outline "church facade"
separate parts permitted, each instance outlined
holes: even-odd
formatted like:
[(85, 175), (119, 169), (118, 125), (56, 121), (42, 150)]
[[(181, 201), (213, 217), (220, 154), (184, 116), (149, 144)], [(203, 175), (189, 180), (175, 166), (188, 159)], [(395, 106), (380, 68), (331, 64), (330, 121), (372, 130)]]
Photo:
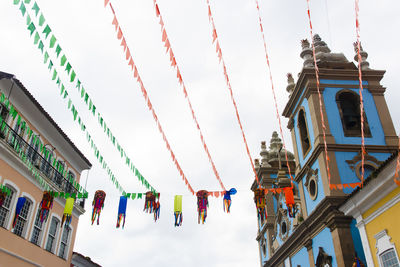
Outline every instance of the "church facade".
[[(280, 140), (276, 131), (273, 135), (268, 150), (265, 141), (261, 145), (261, 159), (255, 161), (262, 188), (276, 190), (265, 195), (266, 216), (258, 216), (258, 232), (256, 238), (259, 244), (261, 266), (318, 266), (338, 266), (351, 267), (358, 259), (360, 266), (367, 266), (366, 256), (356, 217), (340, 208), (354, 195), (355, 185), (361, 182), (361, 125), (358, 68), (341, 53), (332, 53), (327, 45), (319, 36), (315, 34), (314, 39), (319, 76), (321, 100), (318, 93), (314, 65), (312, 48), (307, 40), (302, 40), (302, 50), (300, 56), (304, 59), (303, 67), (296, 81), (288, 74), (288, 87), (289, 99), (282, 115), (289, 119), (288, 128), (290, 130), (294, 153), (287, 152), (287, 160)], [(386, 71), (369, 69), (366, 51), (360, 51), (362, 58), (361, 64), (363, 80), (365, 151), (364, 178), (375, 176), (382, 164), (393, 157), (398, 150), (398, 138), (384, 97), (385, 89), (380, 83)], [(279, 189), (293, 185), (293, 212), (286, 208), (286, 197)], [(323, 136), (324, 126), (330, 166), (326, 166)], [(258, 185), (255, 181), (251, 190), (256, 191)], [(321, 113), (324, 119), (323, 125)]]

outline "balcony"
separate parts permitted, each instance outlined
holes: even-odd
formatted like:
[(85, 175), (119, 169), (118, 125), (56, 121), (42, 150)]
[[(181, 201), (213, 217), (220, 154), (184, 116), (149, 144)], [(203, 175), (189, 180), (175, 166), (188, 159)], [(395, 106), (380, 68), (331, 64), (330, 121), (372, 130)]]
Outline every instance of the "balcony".
[[(13, 150), (18, 153), (23, 153), (36, 169), (46, 178), (51, 185), (61, 192), (74, 193), (78, 194), (78, 191), (69, 180), (67, 177), (63, 176), (64, 175), (51, 165), (51, 156), (48, 156), (48, 160), (38, 152), (38, 147), (35, 147), (27, 143), (22, 136), (21, 136), (16, 132), (7, 124), (3, 122), (0, 128), (0, 142), (6, 143)], [(84, 208), (84, 199), (82, 200), (77, 199), (81, 207)]]

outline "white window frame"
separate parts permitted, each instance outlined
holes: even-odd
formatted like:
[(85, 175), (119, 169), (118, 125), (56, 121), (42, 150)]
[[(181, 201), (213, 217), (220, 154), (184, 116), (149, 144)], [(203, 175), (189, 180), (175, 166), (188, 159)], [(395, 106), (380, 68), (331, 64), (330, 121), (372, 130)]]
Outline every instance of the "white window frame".
[(61, 217), (56, 214), (53, 213), (50, 218), (48, 227), (47, 228), (45, 241), (43, 244), (43, 249), (51, 253), (55, 254), (57, 253), (54, 253), (58, 251), (58, 247), (57, 245), (59, 241), (59, 232), (60, 226), (57, 226), (54, 240), (53, 245), (54, 245), (53, 252), (47, 250), (46, 248), (49, 235), (49, 233), (51, 226), (51, 221), (55, 218), (59, 220), (59, 224), (61, 224)]
[(37, 214), (33, 217), (31, 231), (29, 236), (29, 240), (28, 241), (35, 245), (40, 246), (38, 247), (43, 247), (43, 242), (45, 238), (44, 239), (44, 234), (46, 231), (47, 222), (50, 220), (48, 220), (43, 222), (42, 225), (41, 231), (39, 235), (38, 245), (32, 242), (31, 241), (33, 234), (35, 226), (35, 222), (36, 218), (40, 212), (41, 210), (40, 202), (37, 206), (36, 213)]
[(65, 260), (67, 260), (68, 259), (69, 251), (71, 244), (74, 227), (70, 224), (69, 226), (70, 230), (69, 235), (67, 241), (67, 242), (64, 253), (64, 257), (60, 257), (59, 255), (61, 247), (62, 237), (63, 231), (66, 226), (64, 223), (64, 225), (61, 232), (60, 230), (60, 238), (59, 245), (57, 251), (57, 256)]
[(11, 200), (9, 213), (5, 220), (5, 229), (10, 230), (11, 230), (13, 216), (15, 213), (13, 215), (13, 211), (15, 212), (17, 200), (19, 196), (20, 192), (20, 190), (18, 186), (10, 180), (6, 179), (4, 179), (3, 185), (8, 185), (13, 188), (14, 192), (14, 196), (12, 200)]
[(32, 224), (31, 226), (32, 217), (34, 213), (34, 209), (36, 206), (36, 202), (34, 198), (29, 194), (25, 192), (22, 192), (20, 197), (25, 197), (26, 199), (26, 201), (30, 201), (31, 202), (31, 206), (28, 212), (28, 216), (27, 216), (23, 231), (21, 237), (26, 239), (26, 238), (31, 231), (30, 232)]
[(381, 257), (382, 254), (387, 251), (391, 249), (393, 249), (394, 252), (398, 262), (400, 265), (399, 257), (394, 243), (390, 242), (391, 238), (387, 233), (386, 229), (383, 230), (375, 235), (374, 236), (375, 240), (376, 238), (376, 248), (377, 250), (376, 255), (380, 266), (382, 267), (383, 265)]

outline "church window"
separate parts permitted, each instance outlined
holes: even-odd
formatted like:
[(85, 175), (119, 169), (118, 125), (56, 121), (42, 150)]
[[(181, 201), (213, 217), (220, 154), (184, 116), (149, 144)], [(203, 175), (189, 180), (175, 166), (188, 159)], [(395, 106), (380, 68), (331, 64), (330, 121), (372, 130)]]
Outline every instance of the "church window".
[[(345, 136), (354, 137), (361, 137), (361, 125), (360, 106), (360, 102), (359, 95), (353, 92), (348, 90), (340, 91), (336, 96), (336, 100), (338, 107), (342, 123), (343, 130)], [(363, 115), (364, 123), (364, 135), (367, 136), (371, 136), (371, 135), (367, 119), (364, 111)]]
[(300, 136), (300, 138), (303, 154), (304, 157), (309, 151), (311, 146), (310, 144), (310, 140), (308, 132), (307, 127), (304, 110), (300, 110), (298, 114), (298, 125)]

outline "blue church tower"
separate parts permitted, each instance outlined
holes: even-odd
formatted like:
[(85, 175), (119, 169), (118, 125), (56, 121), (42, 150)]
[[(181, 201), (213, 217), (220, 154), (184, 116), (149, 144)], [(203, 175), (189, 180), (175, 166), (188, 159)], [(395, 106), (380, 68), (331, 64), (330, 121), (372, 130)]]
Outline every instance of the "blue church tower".
[[(341, 266), (349, 267), (353, 265), (355, 255), (365, 262), (364, 255), (359, 234), (352, 217), (346, 216), (338, 209), (354, 189), (351, 185), (361, 181), (361, 123), (359, 93), (358, 68), (353, 62), (349, 62), (342, 53), (332, 53), (327, 44), (316, 34), (314, 38), (322, 99), (322, 111), (325, 119), (327, 148), (330, 161), (331, 184), (344, 184), (343, 188), (339, 190), (330, 188), (325, 157), (319, 98), (317, 88), (312, 50), (308, 41), (303, 39), (301, 55), (304, 63), (296, 83), (291, 75), (288, 75), (288, 87), (289, 99), (282, 114), (289, 119), (288, 127), (291, 132), (294, 151), (294, 162), (285, 162), (277, 169), (256, 161), (262, 186), (266, 188), (283, 187), (288, 181), (283, 178), (288, 177), (286, 167), (289, 163), (296, 166), (290, 169), (295, 173), (295, 181), (294, 194), (298, 212), (295, 218), (287, 218), (284, 211), (285, 207), (284, 199), (278, 194), (266, 196), (268, 216), (264, 223), (259, 221), (259, 230), (257, 238), (260, 246), (261, 266), (314, 266), (318, 267)], [(368, 54), (364, 51), (360, 51), (362, 58), (361, 64), (363, 80), (365, 146), (366, 150), (364, 166), (366, 178), (397, 150), (398, 139), (384, 96), (385, 89), (380, 83), (385, 71), (370, 69), (367, 60)], [(252, 189), (257, 188), (254, 182)]]

